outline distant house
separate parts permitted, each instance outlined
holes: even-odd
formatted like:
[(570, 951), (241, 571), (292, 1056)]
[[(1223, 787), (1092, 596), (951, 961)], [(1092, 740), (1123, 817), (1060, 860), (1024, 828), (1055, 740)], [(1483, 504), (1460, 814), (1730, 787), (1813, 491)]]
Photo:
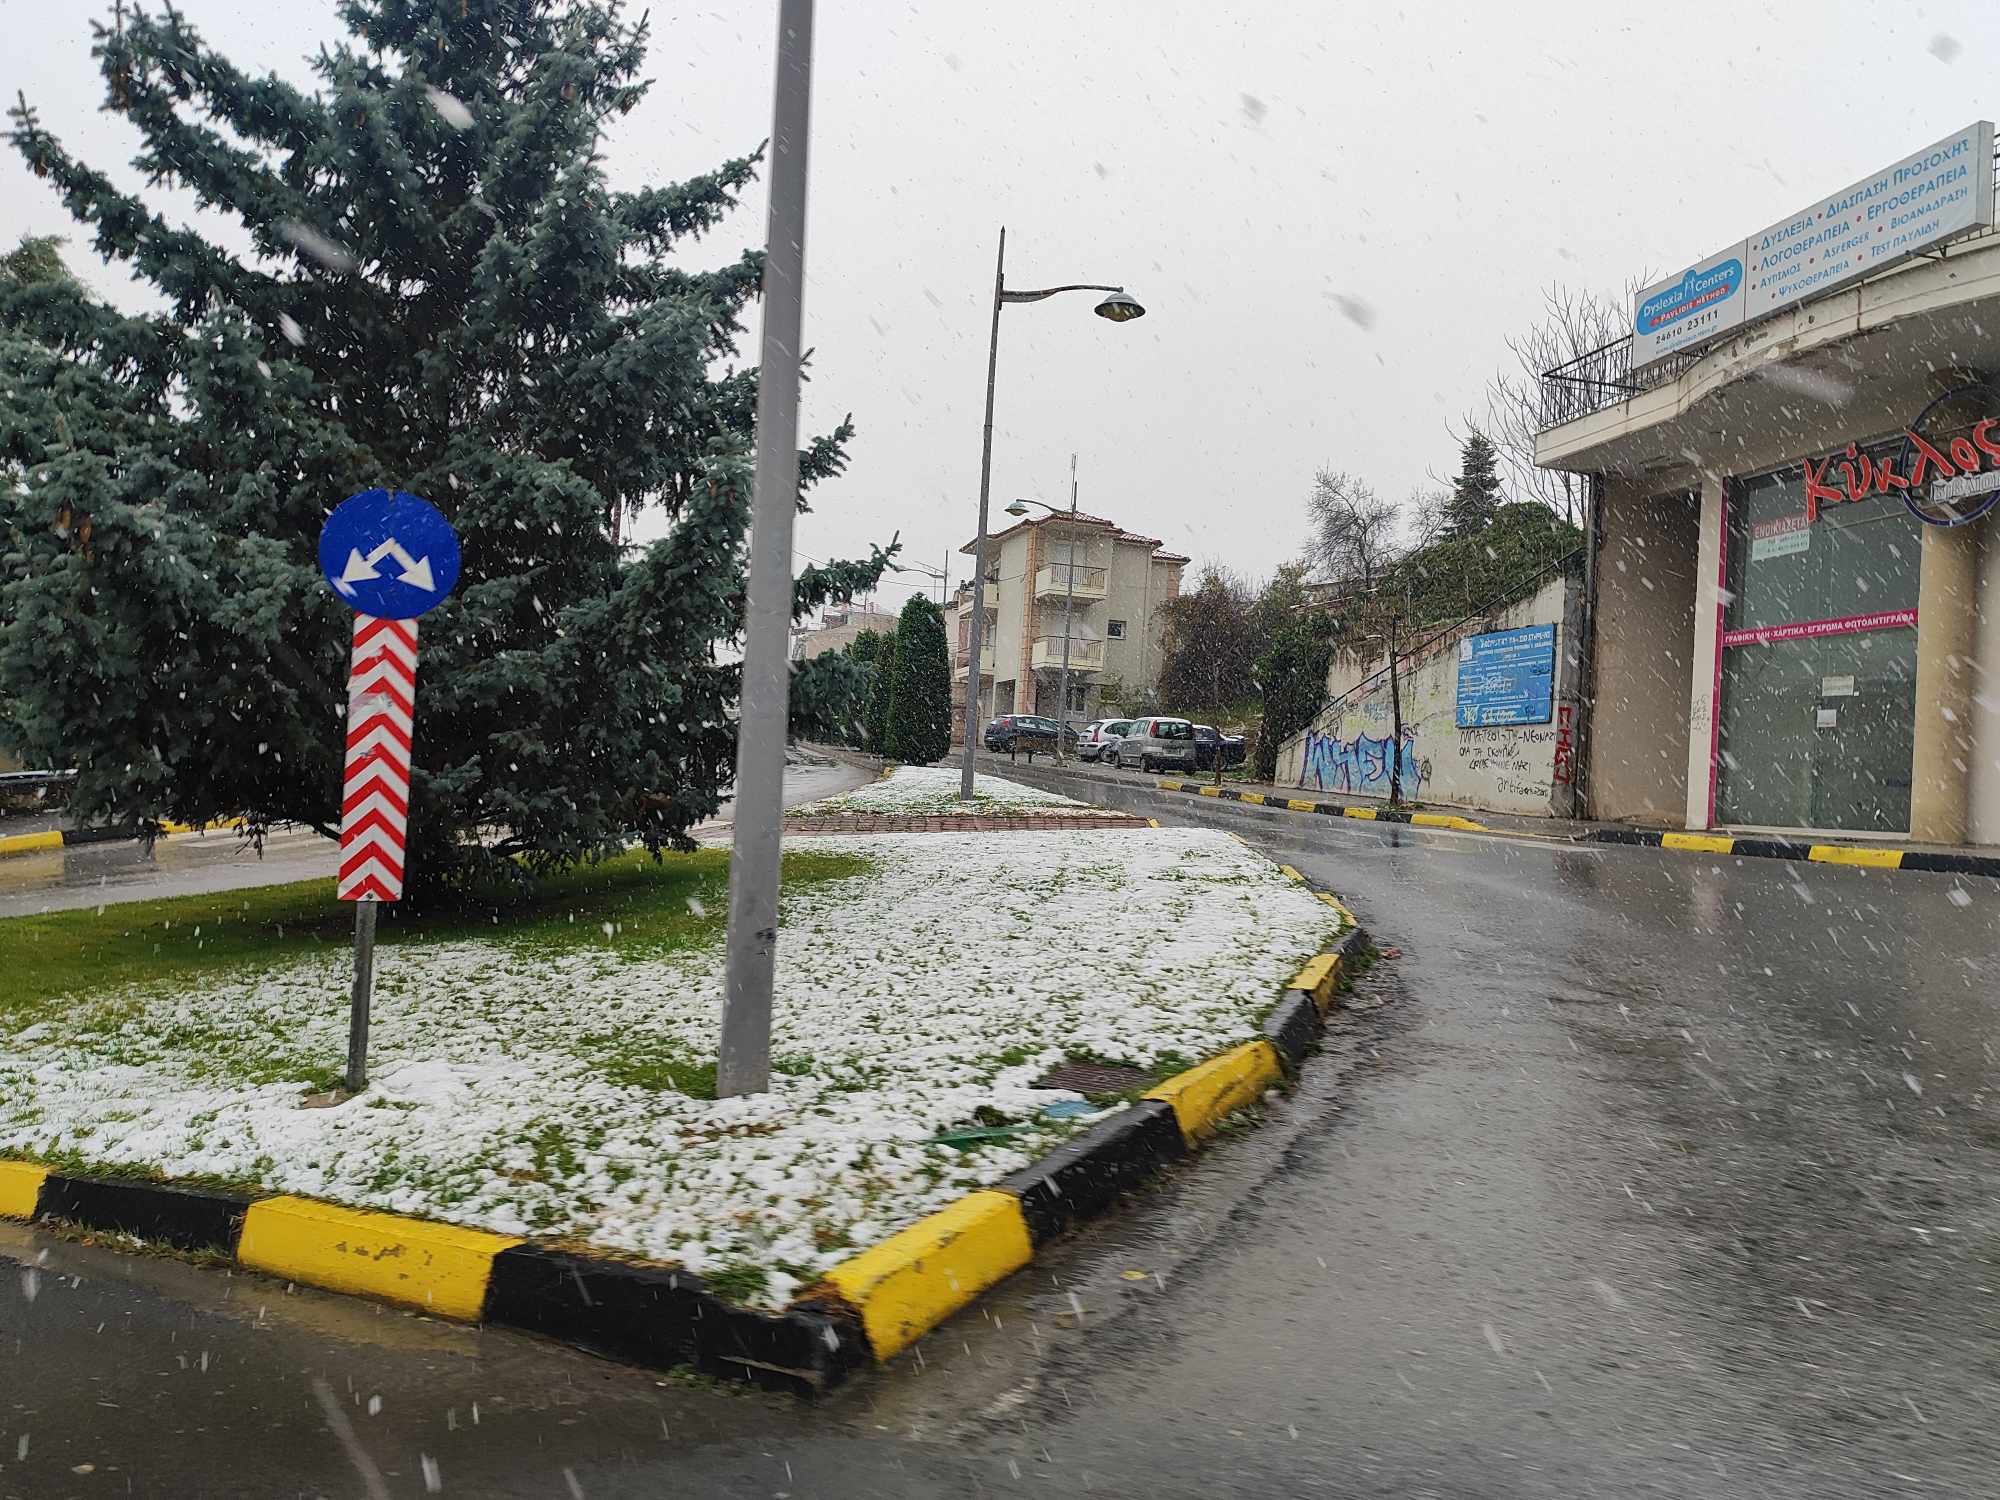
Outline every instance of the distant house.
[(795, 629), (792, 641), (792, 659), (804, 660), (844, 649), (863, 631), (893, 633), (897, 628), (898, 616), (865, 605), (825, 610), (818, 625), (809, 629)]

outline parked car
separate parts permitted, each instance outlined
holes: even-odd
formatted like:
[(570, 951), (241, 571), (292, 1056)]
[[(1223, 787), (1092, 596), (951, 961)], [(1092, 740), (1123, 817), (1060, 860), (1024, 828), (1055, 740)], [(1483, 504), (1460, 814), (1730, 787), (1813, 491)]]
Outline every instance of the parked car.
[(984, 731), (984, 744), (989, 751), (1014, 755), (1025, 752), (1031, 759), (1035, 752), (1054, 752), (1059, 731), (1066, 747), (1074, 747), (1077, 742), (1077, 731), (1070, 725), (1059, 726), (1055, 720), (1034, 715), (1002, 715), (988, 722)]
[(1130, 730), (1133, 720), (1096, 720), (1084, 727), (1077, 743), (1077, 757), (1083, 762), (1096, 762), (1111, 753), (1119, 739)]
[(1219, 763), (1223, 770), (1241, 764), (1246, 760), (1247, 742), (1244, 736), (1222, 734), (1212, 726), (1197, 723), (1194, 727), (1195, 735), (1195, 769), (1213, 771)]
[(1146, 773), (1168, 768), (1191, 770), (1195, 767), (1196, 748), (1194, 725), (1186, 719), (1170, 717), (1156, 717), (1132, 721), (1127, 734), (1119, 740), (1114, 753), (1114, 764), (1121, 768), (1135, 766)]

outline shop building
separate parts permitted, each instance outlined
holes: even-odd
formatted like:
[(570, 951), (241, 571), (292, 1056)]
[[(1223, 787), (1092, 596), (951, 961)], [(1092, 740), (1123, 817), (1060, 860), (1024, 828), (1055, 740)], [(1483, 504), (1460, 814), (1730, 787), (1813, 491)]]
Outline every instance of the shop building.
[(1993, 128), (1982, 121), (1788, 217), (1637, 296), (1629, 336), (1544, 375), (1538, 464), (1589, 478), (1581, 787), (1588, 815), (1655, 825), (1895, 836), (1944, 843), (2000, 843), (2000, 399), (2000, 235), (1995, 234)]

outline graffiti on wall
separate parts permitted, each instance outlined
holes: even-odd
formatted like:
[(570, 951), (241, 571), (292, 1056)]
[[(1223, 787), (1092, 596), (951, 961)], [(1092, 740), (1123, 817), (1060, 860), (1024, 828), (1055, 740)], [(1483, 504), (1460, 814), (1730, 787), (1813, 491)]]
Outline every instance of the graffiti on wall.
[[(1391, 784), (1390, 737), (1374, 738), (1362, 732), (1347, 740), (1308, 729), (1304, 740), (1301, 785), (1327, 790), (1387, 795)], [(1397, 769), (1401, 795), (1412, 798), (1418, 796), (1426, 769), (1417, 754), (1414, 727), (1406, 725)]]

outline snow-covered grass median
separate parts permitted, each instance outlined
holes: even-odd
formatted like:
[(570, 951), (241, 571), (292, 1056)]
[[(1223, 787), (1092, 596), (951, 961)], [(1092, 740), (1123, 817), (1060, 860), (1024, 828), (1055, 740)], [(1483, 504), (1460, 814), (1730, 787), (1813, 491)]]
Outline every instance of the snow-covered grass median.
[[(775, 1306), (830, 1265), (963, 1193), (1025, 1166), (1080, 1123), (1041, 1114), (1060, 1095), (1027, 1086), (1053, 1063), (1077, 1056), (1158, 1069), (1197, 1059), (1252, 1034), (1287, 976), (1337, 928), (1334, 913), (1225, 834), (1195, 829), (897, 835), (788, 840), (789, 849), (850, 859), (849, 868), (787, 893), (777, 969), (771, 1092), (722, 1102), (710, 1098), (721, 989), (719, 923), (669, 942), (569, 929), (566, 942), (463, 937), (393, 944), (382, 953), (373, 1021), (372, 1088), (335, 1108), (302, 1106), (343, 1055), (350, 957), (338, 944), (276, 962), (0, 1011), (0, 1153), (87, 1167), (229, 1181), (526, 1235), (557, 1237), (701, 1271), (741, 1299)], [(1021, 1123), (1021, 1133), (960, 1148), (932, 1141), (949, 1128)]]
[(1102, 811), (1064, 796), (994, 776), (975, 775), (973, 804), (969, 807), (959, 799), (961, 772), (955, 768), (896, 766), (888, 777), (856, 790), (794, 808), (791, 813), (798, 816), (825, 816), (851, 813), (937, 815), (969, 812), (984, 815), (1027, 815), (1073, 813), (1082, 810)]

